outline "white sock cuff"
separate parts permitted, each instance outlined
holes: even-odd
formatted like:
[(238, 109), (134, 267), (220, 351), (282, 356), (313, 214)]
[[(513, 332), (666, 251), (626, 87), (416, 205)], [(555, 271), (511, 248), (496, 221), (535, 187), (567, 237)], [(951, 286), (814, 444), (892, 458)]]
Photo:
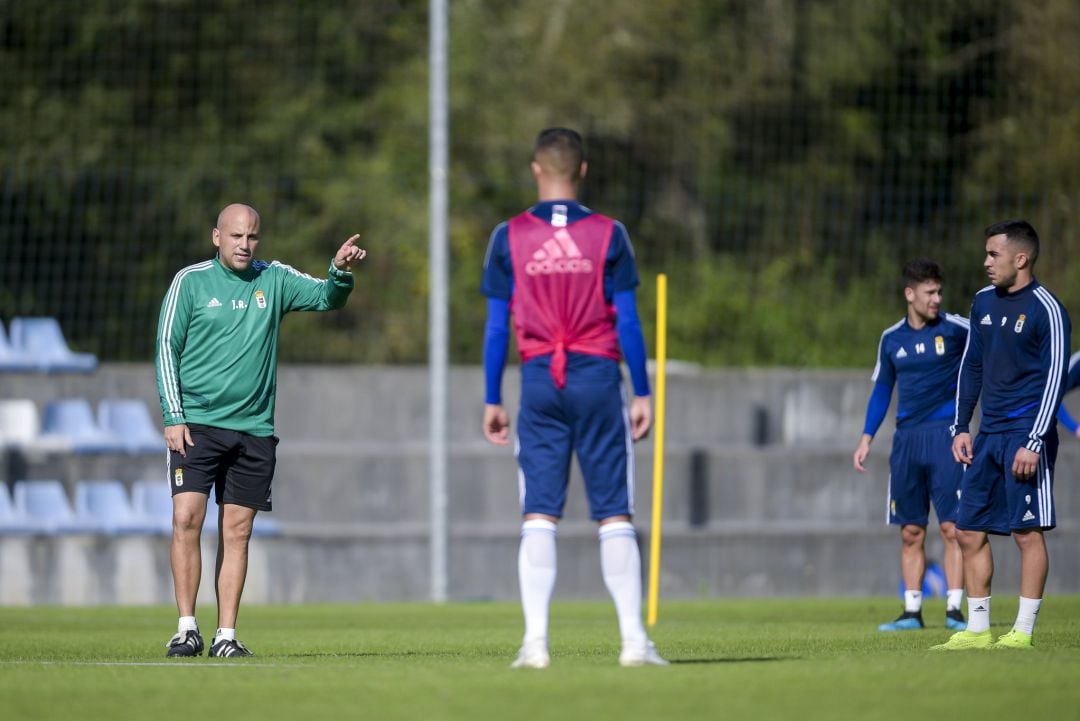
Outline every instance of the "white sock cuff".
[(923, 596), (922, 592), (919, 590), (904, 590), (905, 611), (914, 613), (920, 611), (922, 606)]
[(198, 629), (197, 621), (195, 616), (180, 616), (178, 623), (178, 632), (182, 632), (186, 630), (190, 630), (197, 631)]
[(1042, 599), (1035, 599), (1019, 596), (1019, 607), (1013, 629), (1031, 635), (1040, 609)]
[(960, 588), (947, 590), (947, 610), (960, 609), (963, 598), (964, 589)]
[(968, 620), (967, 631), (973, 633), (978, 633), (989, 632), (990, 626), (990, 621), (991, 597), (974, 597), (968, 596), (967, 600), (968, 606)]
[(557, 524), (553, 522), (543, 519), (524, 520), (522, 524), (521, 534), (524, 535), (531, 532), (547, 532), (553, 535), (557, 533)]
[(636, 533), (633, 524), (627, 521), (620, 521), (602, 525), (598, 528), (598, 536), (601, 540), (612, 537), (621, 536), (626, 536), (636, 538)]

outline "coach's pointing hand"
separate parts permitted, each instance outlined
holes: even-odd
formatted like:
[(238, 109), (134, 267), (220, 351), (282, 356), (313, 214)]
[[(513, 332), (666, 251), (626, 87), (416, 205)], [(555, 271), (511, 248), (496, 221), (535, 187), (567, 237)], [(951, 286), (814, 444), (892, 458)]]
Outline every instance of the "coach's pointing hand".
[(354, 243), (361, 237), (357, 234), (349, 238), (341, 247), (337, 252), (334, 259), (334, 264), (337, 269), (348, 271), (352, 269), (353, 265), (362, 260), (366, 255), (366, 250), (358, 247)]

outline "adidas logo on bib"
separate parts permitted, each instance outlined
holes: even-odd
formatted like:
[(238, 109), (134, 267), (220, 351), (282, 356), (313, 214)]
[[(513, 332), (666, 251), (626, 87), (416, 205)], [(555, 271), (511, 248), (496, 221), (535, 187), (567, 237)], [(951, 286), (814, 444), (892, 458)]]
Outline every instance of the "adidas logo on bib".
[(594, 265), (590, 259), (584, 257), (569, 232), (564, 229), (558, 229), (552, 238), (545, 241), (540, 248), (536, 250), (525, 266), (526, 273), (530, 275), (545, 275), (567, 273), (591, 273)]

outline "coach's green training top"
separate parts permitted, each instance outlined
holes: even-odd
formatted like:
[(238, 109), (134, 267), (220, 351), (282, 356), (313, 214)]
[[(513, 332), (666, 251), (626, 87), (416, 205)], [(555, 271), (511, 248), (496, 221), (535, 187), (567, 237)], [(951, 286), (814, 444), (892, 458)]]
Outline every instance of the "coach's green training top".
[(281, 321), (286, 312), (298, 310), (329, 310), (343, 307), (353, 286), (353, 275), (331, 265), (329, 279), (317, 279), (279, 262), (254, 261), (248, 270), (238, 273), (226, 267), (216, 258), (189, 266), (176, 274), (164, 299), (159, 318), (156, 359), (157, 382), (165, 426), (187, 423), (203, 424), (261, 436), (273, 435), (276, 388), (277, 346)]

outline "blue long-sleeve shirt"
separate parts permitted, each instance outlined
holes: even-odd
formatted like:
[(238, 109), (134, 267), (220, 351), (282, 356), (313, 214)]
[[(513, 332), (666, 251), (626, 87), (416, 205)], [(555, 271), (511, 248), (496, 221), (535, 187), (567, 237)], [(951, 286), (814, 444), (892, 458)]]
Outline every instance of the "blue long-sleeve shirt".
[(905, 317), (885, 330), (879, 342), (877, 360), (872, 376), (875, 385), (868, 402), (864, 432), (872, 437), (876, 434), (887, 413), (894, 385), (898, 386), (898, 399), (896, 417), (897, 428), (909, 428), (928, 423), (947, 421), (954, 416), (956, 380), (968, 333), (968, 319), (953, 314), (941, 313), (936, 320), (914, 330)]
[(1057, 431), (1054, 422), (1065, 388), (1071, 331), (1070, 318), (1061, 303), (1045, 288), (1034, 279), (1030, 284), (1012, 294), (991, 285), (979, 291), (973, 301), (970, 317), (971, 326), (958, 381), (954, 433), (967, 432), (977, 402), (981, 401), (980, 433), (1027, 432), (1025, 447), (1036, 454), (1042, 451), (1044, 437)]

